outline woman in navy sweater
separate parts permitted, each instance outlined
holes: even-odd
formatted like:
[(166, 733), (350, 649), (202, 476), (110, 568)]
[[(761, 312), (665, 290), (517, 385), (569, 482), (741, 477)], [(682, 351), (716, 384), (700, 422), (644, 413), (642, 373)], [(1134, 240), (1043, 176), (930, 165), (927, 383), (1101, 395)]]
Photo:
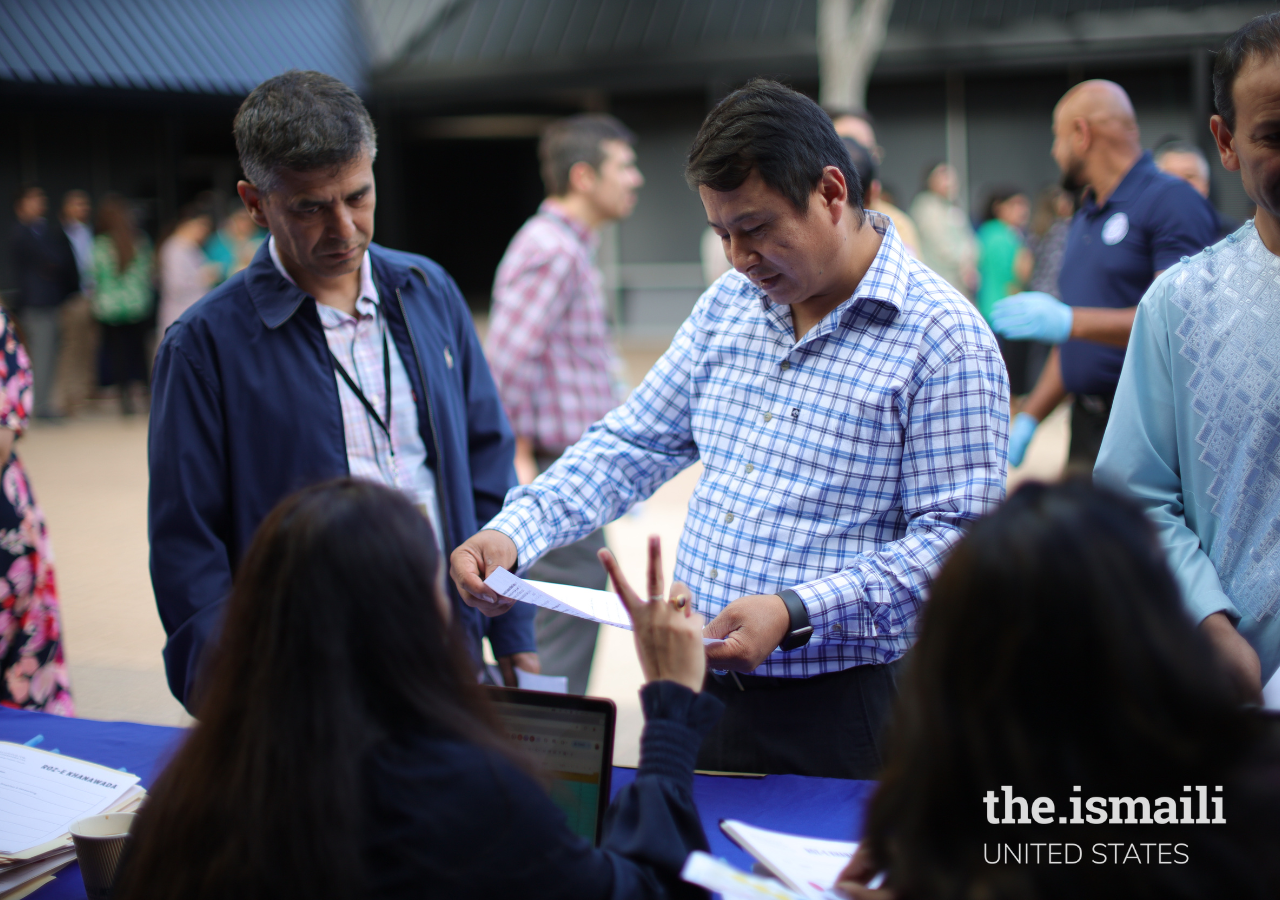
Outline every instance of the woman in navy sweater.
[[(157, 783), (136, 825), (117, 898), (445, 897), (596, 898), (701, 897), (678, 873), (689, 852), (708, 847), (692, 798), (693, 766), (701, 736), (721, 714), (719, 701), (699, 692), (705, 672), (700, 616), (690, 616), (688, 602), (641, 602), (622, 578), (612, 557), (603, 557), (634, 619), (637, 648), (648, 682), (641, 693), (646, 719), (639, 772), (611, 806), (599, 850), (572, 833), (527, 762), (507, 744), (474, 678), (440, 590), (440, 556), (429, 524), (407, 499), (390, 489), (344, 478), (305, 490), (284, 501), (264, 522), (239, 570), (195, 728)], [(651, 543), (649, 596), (662, 595), (657, 541)]]

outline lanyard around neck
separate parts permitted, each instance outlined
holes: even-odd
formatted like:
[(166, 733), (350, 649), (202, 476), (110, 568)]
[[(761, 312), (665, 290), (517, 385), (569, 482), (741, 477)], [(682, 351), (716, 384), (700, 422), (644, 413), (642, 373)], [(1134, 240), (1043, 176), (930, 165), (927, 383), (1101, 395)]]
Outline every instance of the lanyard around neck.
[(385, 418), (381, 416), (330, 347), (330, 355), (338, 373), (369, 414), (386, 435), (394, 457), (394, 442), (389, 427), (391, 423), (391, 392), (390, 359), (385, 326), (382, 330), (382, 339), (385, 409)]

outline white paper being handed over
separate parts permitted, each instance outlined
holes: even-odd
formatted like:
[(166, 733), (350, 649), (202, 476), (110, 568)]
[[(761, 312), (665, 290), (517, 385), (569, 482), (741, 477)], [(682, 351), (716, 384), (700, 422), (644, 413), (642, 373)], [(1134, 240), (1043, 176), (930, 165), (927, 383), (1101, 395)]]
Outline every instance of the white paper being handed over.
[[(611, 592), (545, 582), (524, 580), (499, 567), (486, 579), (485, 584), (504, 597), (596, 622), (632, 631), (630, 617), (618, 596)], [(704, 645), (719, 644), (723, 640), (704, 637)]]

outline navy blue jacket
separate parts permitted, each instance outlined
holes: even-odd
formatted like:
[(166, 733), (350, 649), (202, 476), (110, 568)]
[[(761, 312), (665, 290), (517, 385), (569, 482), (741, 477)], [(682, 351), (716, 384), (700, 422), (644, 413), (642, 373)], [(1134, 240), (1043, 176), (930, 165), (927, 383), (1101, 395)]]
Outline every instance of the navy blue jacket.
[[(151, 575), (159, 612), (168, 636), (164, 654), (170, 689), (187, 705), (205, 645), (215, 637), (234, 571), (261, 521), (280, 500), (304, 486), (348, 474), (343, 423), (333, 368), (314, 299), (287, 281), (273, 266), (265, 241), (251, 265), (196, 303), (165, 333), (154, 366), (149, 442)], [(445, 556), (500, 510), (506, 491), (515, 485), (513, 437), (463, 299), (450, 275), (427, 258), (374, 246), (369, 248), (382, 310), (413, 387), (428, 463), (436, 473), (442, 513)], [(451, 583), (447, 586), (478, 660), (480, 638), (487, 633), (497, 656), (534, 650), (533, 608), (522, 604), (502, 617), (487, 619), (462, 603)]]

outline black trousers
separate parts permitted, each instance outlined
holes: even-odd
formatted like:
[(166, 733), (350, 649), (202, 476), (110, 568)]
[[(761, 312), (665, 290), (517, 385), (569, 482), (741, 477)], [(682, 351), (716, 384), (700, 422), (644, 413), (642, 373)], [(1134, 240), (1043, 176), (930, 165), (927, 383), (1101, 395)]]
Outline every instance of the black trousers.
[(792, 774), (867, 780), (876, 778), (883, 764), (883, 735), (897, 692), (897, 681), (903, 659), (888, 664), (856, 666), (843, 671), (806, 678), (786, 678), (710, 673), (705, 688), (727, 706), (724, 717), (702, 743), (697, 762), (698, 769), (765, 774)]
[(1076, 395), (1072, 408), (1070, 425), (1071, 429), (1067, 468), (1071, 474), (1091, 476), (1109, 419), (1114, 395)]

